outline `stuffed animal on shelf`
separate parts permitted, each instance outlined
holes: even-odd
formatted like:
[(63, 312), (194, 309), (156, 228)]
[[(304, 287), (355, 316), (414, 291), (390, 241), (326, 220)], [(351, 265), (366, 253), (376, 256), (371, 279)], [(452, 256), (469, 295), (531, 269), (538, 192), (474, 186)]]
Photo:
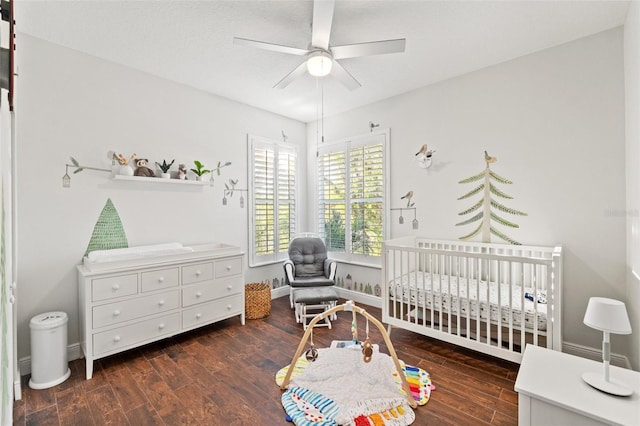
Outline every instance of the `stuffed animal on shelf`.
[(179, 164), (178, 175), (179, 173), (179, 179), (186, 180), (187, 178), (187, 170), (185, 165), (183, 164)]
[(151, 177), (155, 177), (155, 174), (152, 169), (148, 167), (148, 159), (135, 159), (135, 163), (137, 167), (134, 173), (134, 176)]

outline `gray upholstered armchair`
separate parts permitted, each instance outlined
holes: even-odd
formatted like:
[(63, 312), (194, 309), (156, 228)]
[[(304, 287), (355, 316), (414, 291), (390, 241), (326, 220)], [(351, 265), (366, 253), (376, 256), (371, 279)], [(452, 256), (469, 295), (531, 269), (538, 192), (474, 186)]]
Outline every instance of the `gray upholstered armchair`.
[(318, 237), (306, 237), (296, 237), (290, 241), (288, 252), (290, 258), (284, 262), (285, 278), (286, 282), (290, 287), (290, 303), (293, 308), (293, 301), (292, 296), (294, 288), (311, 287), (331, 286), (335, 285), (335, 276), (337, 267), (337, 263), (327, 257), (327, 251), (323, 240)]

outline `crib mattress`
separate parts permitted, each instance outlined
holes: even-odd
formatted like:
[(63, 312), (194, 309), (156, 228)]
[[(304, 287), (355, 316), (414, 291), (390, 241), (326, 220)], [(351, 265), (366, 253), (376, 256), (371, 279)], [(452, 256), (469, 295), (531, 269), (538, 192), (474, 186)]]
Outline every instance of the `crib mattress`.
[(522, 322), (522, 301), (524, 293), (537, 294), (535, 302), (524, 297), (524, 328), (533, 329), (536, 322), (538, 331), (545, 331), (547, 327), (547, 314), (546, 291), (535, 292), (534, 289), (515, 285), (511, 285), (511, 299), (509, 295), (509, 284), (504, 283), (500, 284), (483, 280), (471, 279), (453, 276), (419, 272), (410, 272), (389, 282), (389, 300), (408, 303), (414, 306), (424, 307), (428, 309), (472, 319), (480, 318), (485, 321), (489, 318), (492, 323), (508, 326), (511, 314), (514, 328), (521, 328)]

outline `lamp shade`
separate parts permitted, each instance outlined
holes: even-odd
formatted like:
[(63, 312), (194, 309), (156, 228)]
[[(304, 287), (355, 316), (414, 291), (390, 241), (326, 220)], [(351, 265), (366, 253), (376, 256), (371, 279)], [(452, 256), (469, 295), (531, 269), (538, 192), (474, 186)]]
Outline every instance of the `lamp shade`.
[(311, 53), (307, 62), (307, 68), (309, 72), (312, 76), (318, 77), (322, 77), (327, 75), (331, 72), (332, 64), (332, 60), (331, 56), (327, 53), (323, 51), (317, 51)]
[(630, 334), (632, 331), (625, 304), (620, 301), (612, 299), (600, 297), (590, 297), (583, 321), (585, 325), (598, 330), (618, 334)]

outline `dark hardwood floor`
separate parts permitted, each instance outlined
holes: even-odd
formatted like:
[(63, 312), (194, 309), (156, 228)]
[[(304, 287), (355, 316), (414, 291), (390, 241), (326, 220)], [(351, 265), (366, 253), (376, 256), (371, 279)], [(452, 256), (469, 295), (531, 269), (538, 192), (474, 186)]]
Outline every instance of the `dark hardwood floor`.
[[(290, 362), (303, 334), (302, 325), (296, 324), (286, 296), (272, 301), (271, 316), (260, 320), (248, 320), (243, 327), (237, 317), (175, 337), (96, 361), (92, 380), (84, 380), (84, 358), (70, 362), (71, 377), (60, 385), (44, 390), (33, 390), (28, 387), (28, 376), (23, 376), (23, 399), (14, 403), (14, 425), (286, 425), (285, 414), (280, 401), (281, 392), (274, 379), (276, 371)], [(428, 404), (417, 407), (415, 425), (517, 425), (517, 396), (513, 388), (519, 365), (480, 354), (400, 329), (393, 329), (391, 339), (399, 358), (409, 364), (418, 366), (429, 372), (436, 387)], [(314, 329), (314, 341), (317, 347), (328, 347), (332, 340), (350, 340), (351, 312), (340, 312), (331, 330), (324, 327)], [(370, 334), (372, 342), (379, 343), (384, 353), (386, 348), (378, 331), (373, 326)], [(381, 318), (380, 309), (360, 305), (377, 318)], [(360, 322), (359, 338), (364, 339), (364, 327)]]

